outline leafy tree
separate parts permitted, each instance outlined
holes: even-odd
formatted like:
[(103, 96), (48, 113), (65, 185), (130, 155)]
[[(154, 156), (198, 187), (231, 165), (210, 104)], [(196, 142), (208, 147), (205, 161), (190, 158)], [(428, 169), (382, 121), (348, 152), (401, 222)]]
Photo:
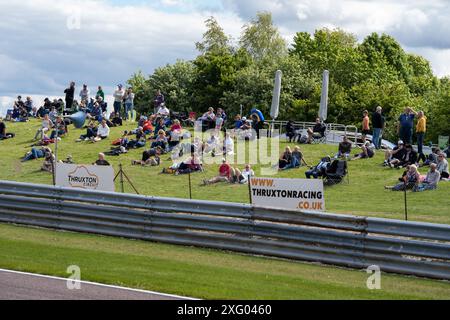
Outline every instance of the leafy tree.
[(230, 44), (230, 39), (224, 32), (222, 28), (214, 17), (209, 17), (205, 22), (207, 30), (203, 35), (203, 39), (201, 42), (197, 42), (196, 45), (197, 50), (203, 54), (210, 53), (215, 53), (217, 54), (231, 52), (232, 48)]
[(240, 44), (242, 48), (246, 49), (257, 62), (267, 63), (270, 61), (276, 61), (287, 53), (287, 46), (286, 42), (282, 37), (277, 27), (273, 23), (272, 17), (271, 13), (265, 12), (261, 12), (257, 14), (256, 19), (247, 24), (243, 28), (243, 32), (240, 39)]

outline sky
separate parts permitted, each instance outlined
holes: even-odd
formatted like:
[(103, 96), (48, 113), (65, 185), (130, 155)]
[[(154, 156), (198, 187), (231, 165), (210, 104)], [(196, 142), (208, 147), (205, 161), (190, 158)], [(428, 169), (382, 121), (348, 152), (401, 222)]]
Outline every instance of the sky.
[(0, 0), (0, 71), (0, 113), (3, 113), (17, 95), (32, 95), (37, 105), (45, 96), (54, 97), (61, 96), (69, 81), (73, 80), (78, 84), (87, 83), (93, 92), (98, 84), (103, 85), (107, 94), (111, 94), (115, 85), (125, 82), (134, 72), (141, 70), (146, 74), (151, 74), (155, 68), (180, 59), (190, 60), (196, 58), (195, 42), (199, 41), (205, 31), (204, 21), (210, 16), (215, 16), (225, 31), (235, 39), (239, 37), (243, 25), (253, 19), (258, 11), (270, 11), (283, 36), (290, 42), (297, 31), (313, 32), (320, 27), (339, 28), (353, 33), (361, 40), (372, 32), (385, 32), (395, 37), (408, 52), (419, 54), (431, 61), (434, 72), (440, 77), (450, 75), (450, 37), (446, 34), (450, 28), (450, 1), (442, 0), (417, 1), (351, 0), (196, 0), (24, 0), (18, 1)]

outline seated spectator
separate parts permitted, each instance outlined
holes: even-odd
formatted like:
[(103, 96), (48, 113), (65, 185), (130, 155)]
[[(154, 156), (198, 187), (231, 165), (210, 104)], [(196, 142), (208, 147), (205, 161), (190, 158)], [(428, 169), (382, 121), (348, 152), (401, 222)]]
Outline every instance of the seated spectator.
[(145, 120), (142, 125), (143, 130), (146, 135), (151, 135), (154, 131), (153, 125), (151, 120)]
[(215, 121), (215, 130), (219, 132), (221, 131), (225, 121), (223, 116), (222, 113), (223, 112), (222, 109), (219, 108), (217, 112), (217, 115)]
[(338, 153), (335, 155), (335, 159), (341, 158), (345, 158), (345, 159), (349, 158), (352, 150), (352, 143), (349, 141), (347, 136), (345, 136), (344, 135), (343, 140), (339, 145)]
[(450, 146), (449, 146), (445, 149), (444, 149), (443, 153), (445, 154), (448, 159), (450, 156)]
[(310, 128), (307, 130), (308, 136), (307, 144), (311, 144), (315, 136), (316, 137), (325, 137), (326, 127), (322, 122), (320, 118), (316, 118), (316, 123), (314, 127), (312, 129)]
[(243, 126), (244, 122), (242, 118), (241, 119), (241, 115), (236, 115), (235, 120), (235, 124), (234, 129), (235, 131), (240, 129)]
[(292, 163), (292, 152), (290, 147), (288, 146), (287, 146), (284, 153), (282, 155), (279, 160), (279, 170), (283, 170), (290, 167)]
[(42, 139), (44, 134), (49, 131), (50, 131), (54, 124), (50, 119), (48, 114), (45, 114), (41, 124), (41, 126), (37, 131), (35, 135), (34, 140), (37, 140), (40, 135), (40, 139)]
[(104, 118), (101, 123), (98, 127), (97, 129), (97, 133), (96, 137), (91, 141), (96, 142), (97, 142), (108, 138), (110, 133), (110, 128), (107, 126), (106, 121)]
[(220, 141), (218, 137), (217, 138), (214, 132), (211, 132), (210, 138), (206, 141), (203, 146), (203, 152), (204, 154), (208, 154), (211, 153), (213, 157), (214, 157), (216, 153), (216, 149), (219, 147)]
[(55, 157), (51, 150), (48, 148), (47, 148), (44, 155), (44, 161), (42, 165), (41, 170), (44, 171), (51, 173), (53, 173), (55, 164)]
[(230, 133), (227, 132), (225, 136), (223, 147), (223, 154), (226, 155), (234, 155), (234, 141), (230, 134)]
[(139, 127), (136, 133), (136, 139), (129, 141), (126, 146), (127, 149), (134, 149), (141, 148), (145, 147), (146, 143), (146, 136), (144, 132), (142, 127)]
[(158, 135), (159, 132), (162, 131), (166, 132), (169, 130), (167, 130), (164, 118), (160, 117), (157, 117), (155, 121), (156, 123), (154, 131), (155, 133), (154, 139), (157, 139)]
[(219, 175), (209, 180), (203, 180), (203, 185), (209, 185), (221, 182), (231, 182), (231, 180), (234, 175), (234, 170), (228, 163), (226, 159), (222, 159), (222, 164), (219, 169)]
[(206, 113), (201, 117), (199, 119), (202, 123), (202, 130), (205, 131), (209, 130), (210, 129), (214, 129), (216, 124), (216, 117), (214, 109), (211, 106)]
[(432, 153), (427, 156), (426, 160), (423, 164), (423, 166), (428, 166), (432, 164), (432, 163), (437, 164), (438, 162), (438, 156), (440, 152), (441, 152), (439, 148), (433, 147), (432, 148)]
[(152, 149), (158, 147), (158, 146), (160, 147), (165, 151), (167, 150), (168, 142), (168, 138), (167, 140), (166, 134), (164, 130), (159, 130), (158, 135), (155, 141), (152, 143), (151, 147)]
[(289, 164), (281, 170), (285, 170), (298, 168), (302, 166), (302, 163), (306, 165), (304, 166), (308, 166), (308, 165), (305, 160), (302, 152), (301, 151), (299, 146), (295, 146), (297, 147), (294, 147), (294, 151), (292, 152), (292, 156), (291, 163)]
[(0, 140), (3, 140), (12, 138), (16, 135), (12, 133), (7, 133), (6, 130), (6, 125), (3, 121), (3, 119), (4, 118), (0, 117)]
[(414, 150), (413, 149), (412, 145), (408, 144), (406, 145), (405, 146), (405, 150), (406, 152), (400, 161), (397, 166), (401, 168), (402, 167), (413, 164), (417, 164), (418, 159), (418, 155), (416, 151)]
[(240, 127), (239, 132), (239, 138), (245, 140), (250, 140), (254, 138), (253, 135), (252, 124), (251, 120), (246, 119), (248, 118), (243, 117), (242, 119), (243, 121), (243, 125)]
[(123, 120), (120, 115), (120, 113), (113, 113), (113, 116), (111, 118), (111, 123), (112, 123), (114, 127), (122, 126), (123, 124)]
[(41, 148), (32, 148), (31, 151), (26, 154), (21, 161), (22, 162), (24, 162), (41, 158), (44, 158), (47, 151), (51, 153), (51, 149), (47, 147), (43, 147)]
[(315, 167), (311, 167), (311, 169), (305, 173), (307, 179), (311, 179), (311, 175), (314, 179), (318, 179), (318, 178), (323, 176), (325, 173), (327, 169), (331, 164), (331, 158), (327, 156), (327, 157), (322, 158), (320, 162)]
[(404, 156), (406, 152), (406, 150), (404, 147), (404, 142), (401, 140), (399, 140), (396, 147), (395, 146), (393, 150), (387, 150), (385, 153), (385, 159), (383, 165), (385, 166), (389, 166), (398, 164)]
[(93, 165), (100, 166), (110, 166), (110, 163), (106, 160), (105, 159), (105, 155), (104, 153), (100, 153), (98, 154), (98, 158), (93, 164)]
[(413, 191), (419, 192), (429, 190), (436, 190), (441, 177), (440, 173), (437, 169), (437, 165), (433, 163), (430, 165), (430, 169), (424, 181), (417, 186)]
[(170, 117), (170, 110), (168, 109), (164, 103), (162, 104), (161, 104), (157, 112), (157, 116), (159, 116), (163, 118), (163, 119), (166, 118)]
[(184, 161), (179, 165), (175, 174), (177, 175), (182, 174), (188, 174), (196, 172), (200, 172), (203, 171), (203, 168), (200, 160), (197, 154), (193, 153), (188, 159)]
[(243, 184), (248, 184), (250, 180), (250, 178), (255, 177), (255, 173), (251, 167), (250, 163), (245, 166), (245, 168), (241, 173), (241, 175), (243, 179), (240, 179), (240, 183)]
[(101, 122), (103, 119), (103, 113), (101, 108), (98, 102), (95, 102), (91, 111), (87, 113), (87, 118), (91, 120), (95, 120), (99, 122)]
[(58, 116), (56, 119), (54, 127), (54, 129), (51, 134), (50, 137), (51, 141), (52, 140), (56, 139), (56, 136), (61, 137), (66, 134), (66, 125), (62, 118), (63, 117)]
[(77, 142), (86, 141), (88, 141), (94, 139), (97, 135), (97, 130), (98, 130), (95, 126), (94, 122), (90, 122), (87, 128), (87, 132), (85, 135), (81, 135)]
[(449, 169), (448, 162), (444, 153), (441, 152), (438, 156), (437, 170), (438, 170), (441, 176), (441, 179), (449, 179)]
[(385, 190), (386, 189), (394, 191), (400, 191), (411, 190), (415, 188), (419, 185), (420, 181), (420, 174), (418, 170), (416, 165), (410, 165), (408, 170), (405, 176), (401, 177), (403, 181), (394, 186), (385, 186)]
[(142, 160), (136, 160), (132, 161), (132, 165), (151, 166), (159, 166), (161, 161), (160, 157), (163, 151), (161, 147), (157, 147), (144, 151), (142, 155)]
[(364, 159), (373, 158), (375, 154), (374, 147), (375, 146), (368, 141), (364, 144), (366, 145), (361, 146), (361, 148), (362, 152), (356, 155), (351, 159), (349, 160), (353, 160)]

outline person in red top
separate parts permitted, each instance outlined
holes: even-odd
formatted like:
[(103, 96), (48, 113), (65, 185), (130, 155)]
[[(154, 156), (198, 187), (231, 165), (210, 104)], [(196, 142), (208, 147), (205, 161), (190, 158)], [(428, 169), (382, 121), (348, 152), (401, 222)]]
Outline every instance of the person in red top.
[(367, 110), (366, 109), (363, 113), (362, 130), (362, 143), (365, 144), (367, 135), (370, 134), (370, 123), (369, 114)]
[(153, 133), (154, 129), (152, 124), (151, 121), (147, 120), (143, 123), (142, 129), (143, 128), (144, 133), (148, 135), (149, 134)]
[(182, 131), (182, 127), (179, 120), (174, 120), (174, 122), (171, 128), (171, 130), (172, 132), (177, 131)]
[(234, 170), (228, 163), (226, 159), (222, 159), (222, 164), (219, 169), (219, 175), (209, 180), (204, 180), (203, 183), (205, 185), (209, 185), (221, 182), (230, 182), (232, 177), (234, 176)]

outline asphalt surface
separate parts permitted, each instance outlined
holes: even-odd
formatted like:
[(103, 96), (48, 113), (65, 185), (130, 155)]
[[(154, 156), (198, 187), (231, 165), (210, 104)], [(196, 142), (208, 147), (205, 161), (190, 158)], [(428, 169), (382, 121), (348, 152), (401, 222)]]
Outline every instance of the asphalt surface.
[(131, 289), (81, 282), (79, 290), (69, 290), (67, 284), (67, 279), (56, 278), (15, 272), (4, 270), (0, 270), (0, 300), (182, 300), (187, 298)]

